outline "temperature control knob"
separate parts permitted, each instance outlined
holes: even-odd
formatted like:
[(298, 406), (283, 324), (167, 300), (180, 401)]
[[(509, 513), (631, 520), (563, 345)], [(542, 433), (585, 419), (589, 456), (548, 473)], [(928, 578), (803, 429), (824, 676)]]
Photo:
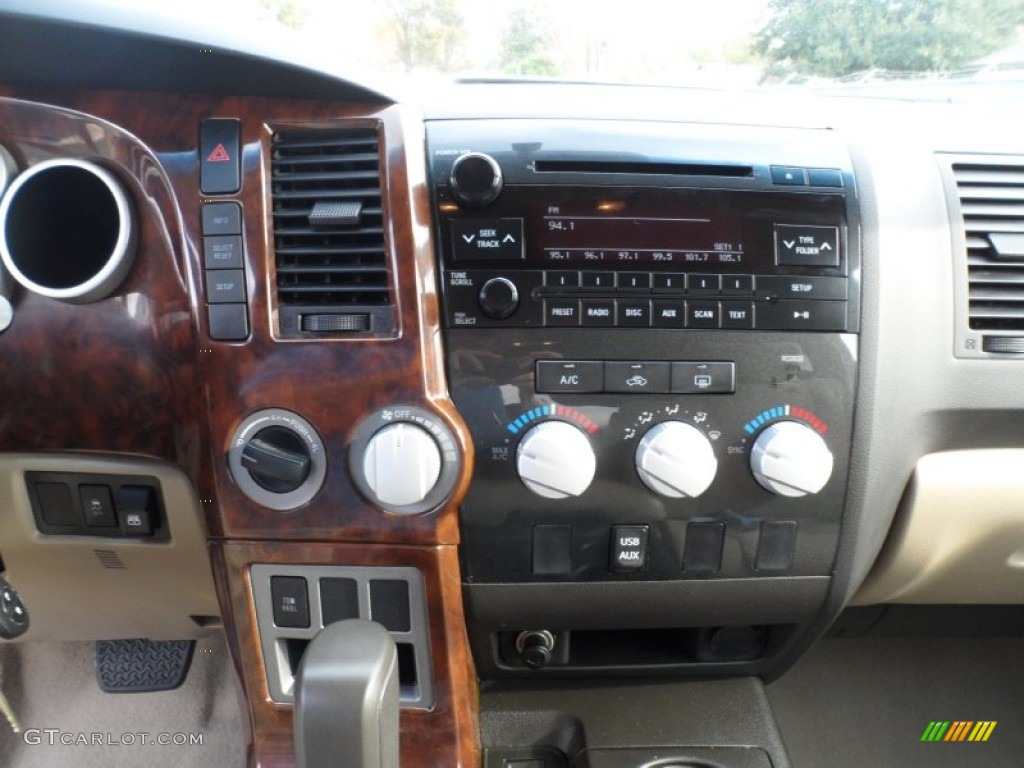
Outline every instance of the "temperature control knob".
[(453, 197), (461, 204), (473, 207), (483, 207), (494, 201), (501, 192), (503, 184), (501, 168), (493, 158), (486, 154), (471, 152), (462, 155), (455, 160), (450, 175), (450, 186)]
[(531, 491), (543, 497), (557, 499), (580, 495), (591, 485), (596, 469), (596, 457), (588, 439), (581, 430), (565, 422), (549, 421), (538, 425), (529, 430), (520, 442), (517, 451), (517, 468), (520, 478)]
[(636, 468), (641, 479), (648, 488), (661, 495), (674, 498), (691, 498), (699, 496), (709, 487), (717, 472), (717, 461), (710, 442), (703, 432), (692, 425), (678, 421), (667, 421), (656, 425), (644, 435), (637, 448), (635, 456)]
[(750, 452), (751, 469), (758, 483), (775, 494), (791, 497), (798, 497), (819, 492), (829, 480), (833, 467), (833, 457), (823, 439), (809, 427), (796, 421), (780, 421), (768, 427), (757, 438)]
[(398, 422), (382, 428), (371, 437), (366, 447), (363, 459), (363, 471), (366, 483), (378, 500), (387, 505), (404, 506), (422, 502), (437, 484), (441, 472), (442, 458), (437, 444), (427, 431), (414, 423)]

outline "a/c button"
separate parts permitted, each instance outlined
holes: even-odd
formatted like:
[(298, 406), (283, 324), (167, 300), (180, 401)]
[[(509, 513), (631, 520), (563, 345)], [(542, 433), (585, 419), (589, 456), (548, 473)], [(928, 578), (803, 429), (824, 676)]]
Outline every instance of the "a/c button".
[(582, 362), (542, 360), (536, 362), (536, 392), (541, 393), (586, 393), (601, 392), (603, 388), (603, 377), (604, 363), (599, 361), (588, 361)]

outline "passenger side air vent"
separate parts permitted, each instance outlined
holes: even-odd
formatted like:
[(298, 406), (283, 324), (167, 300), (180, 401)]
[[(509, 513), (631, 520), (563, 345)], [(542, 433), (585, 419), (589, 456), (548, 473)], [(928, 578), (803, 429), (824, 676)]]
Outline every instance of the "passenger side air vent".
[(308, 130), (274, 134), (271, 175), (278, 317), (281, 335), (391, 333), (395, 327), (393, 302), (390, 292), (380, 169), (379, 138), (374, 129), (336, 131)]
[(981, 340), (966, 338), (959, 352), (1024, 353), (1024, 217), (1024, 158), (989, 158), (957, 158), (951, 166), (963, 221), (967, 279), (967, 326), (970, 331), (981, 332)]

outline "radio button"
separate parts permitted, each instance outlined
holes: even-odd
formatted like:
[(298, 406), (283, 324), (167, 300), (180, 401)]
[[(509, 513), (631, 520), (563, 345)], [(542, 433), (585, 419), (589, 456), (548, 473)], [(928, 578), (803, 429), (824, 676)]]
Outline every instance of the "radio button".
[(604, 362), (604, 391), (611, 393), (669, 393), (670, 375), (670, 364), (666, 362)]
[(679, 273), (655, 273), (653, 276), (653, 286), (655, 292), (676, 292), (681, 293), (686, 290), (686, 275)]
[(663, 328), (684, 328), (686, 321), (686, 309), (684, 301), (655, 300), (653, 303), (653, 323), (654, 327)]
[(568, 326), (575, 327), (580, 325), (580, 302), (576, 300), (549, 300), (544, 301), (544, 309), (545, 325), (549, 327), (563, 327)]
[(638, 291), (645, 292), (651, 290), (651, 274), (644, 272), (622, 272), (618, 274), (618, 289), (621, 291)]
[(689, 301), (687, 304), (687, 328), (720, 328), (721, 314), (719, 302), (705, 301)]
[(722, 277), (722, 292), (727, 295), (751, 295), (754, 291), (754, 280), (752, 275), (727, 275)]
[(758, 304), (756, 310), (755, 322), (757, 330), (818, 331), (842, 331), (846, 330), (847, 308), (846, 302), (834, 301), (780, 301), (769, 304)]
[(671, 373), (671, 392), (679, 394), (718, 394), (735, 392), (735, 362), (677, 362), (672, 364)]
[(535, 388), (538, 393), (593, 393), (603, 391), (604, 364), (600, 362), (574, 362), (542, 360), (536, 362), (536, 381)]
[(582, 274), (582, 280), (581, 284), (583, 289), (592, 290), (613, 290), (616, 286), (615, 278), (617, 273), (611, 272), (598, 272), (584, 271)]
[(808, 299), (831, 300), (846, 300), (848, 292), (848, 282), (846, 278), (832, 277), (773, 276), (759, 276), (757, 282), (758, 293), (771, 296), (780, 299)]
[(575, 271), (546, 271), (544, 277), (544, 285), (547, 287), (565, 289), (578, 288), (580, 285), (580, 279), (579, 272)]
[(617, 320), (616, 325), (624, 327), (650, 327), (651, 323), (651, 302), (642, 300), (624, 300), (620, 299), (617, 303)]
[(582, 300), (582, 325), (588, 327), (612, 327), (615, 323), (615, 302), (612, 300)]
[(695, 294), (717, 294), (721, 292), (721, 279), (719, 275), (713, 275), (691, 274), (688, 279), (688, 293)]
[(754, 325), (754, 319), (753, 306), (752, 302), (729, 301), (722, 303), (722, 328), (729, 329), (753, 329)]

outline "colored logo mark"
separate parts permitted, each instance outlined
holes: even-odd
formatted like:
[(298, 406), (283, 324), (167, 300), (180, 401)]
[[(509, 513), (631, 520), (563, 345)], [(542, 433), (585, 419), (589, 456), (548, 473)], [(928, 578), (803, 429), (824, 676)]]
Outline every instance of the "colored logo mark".
[(997, 725), (997, 721), (930, 721), (920, 739), (923, 742), (936, 742), (940, 741), (951, 742), (983, 742), (988, 740)]

